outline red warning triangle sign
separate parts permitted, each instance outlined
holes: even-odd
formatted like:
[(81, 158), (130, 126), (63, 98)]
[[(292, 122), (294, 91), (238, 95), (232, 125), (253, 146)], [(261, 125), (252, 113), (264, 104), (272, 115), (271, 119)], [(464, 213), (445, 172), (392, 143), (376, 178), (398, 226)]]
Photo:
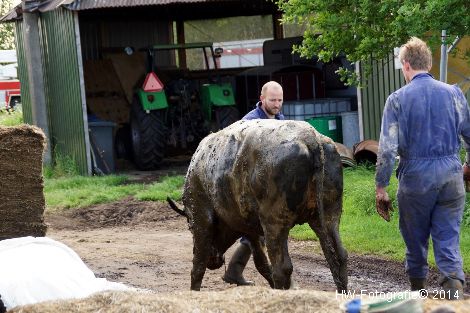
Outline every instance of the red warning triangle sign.
[(145, 79), (143, 86), (143, 90), (146, 92), (158, 92), (162, 90), (163, 90), (164, 86), (157, 76), (154, 72), (149, 72), (151, 73), (148, 73)]

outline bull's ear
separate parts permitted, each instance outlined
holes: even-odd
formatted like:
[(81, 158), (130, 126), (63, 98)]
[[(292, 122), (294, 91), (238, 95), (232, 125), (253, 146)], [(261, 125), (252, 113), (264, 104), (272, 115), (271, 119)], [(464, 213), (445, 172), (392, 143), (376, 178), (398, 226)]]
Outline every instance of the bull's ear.
[(185, 208), (181, 209), (179, 205), (169, 197), (167, 197), (167, 201), (169, 204), (171, 209), (172, 209), (179, 214), (183, 216), (188, 217), (187, 210)]

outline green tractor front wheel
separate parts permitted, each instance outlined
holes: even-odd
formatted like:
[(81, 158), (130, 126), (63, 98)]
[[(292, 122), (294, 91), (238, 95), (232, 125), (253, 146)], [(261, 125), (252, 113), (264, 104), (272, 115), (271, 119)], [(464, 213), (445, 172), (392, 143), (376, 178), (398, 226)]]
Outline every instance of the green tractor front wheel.
[(131, 134), (134, 161), (138, 169), (143, 170), (155, 170), (161, 163), (165, 153), (166, 137), (167, 129), (165, 123), (165, 110), (153, 110), (149, 112), (144, 111), (138, 98), (134, 98), (132, 105), (130, 118)]

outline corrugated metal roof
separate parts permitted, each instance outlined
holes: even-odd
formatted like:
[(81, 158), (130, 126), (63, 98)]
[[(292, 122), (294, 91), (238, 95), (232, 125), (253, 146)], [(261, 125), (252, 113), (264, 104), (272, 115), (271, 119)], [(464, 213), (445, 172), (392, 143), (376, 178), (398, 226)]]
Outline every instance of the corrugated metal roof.
[[(33, 1), (28, 1), (25, 6), (25, 11), (30, 12), (38, 11), (43, 12), (50, 11), (62, 6), (68, 9), (77, 11), (107, 8), (121, 8), (128, 7), (151, 6), (178, 4), (203, 3), (224, 2), (250, 2), (247, 0), (37, 0)], [(4, 16), (0, 18), (0, 22), (9, 22), (22, 17), (22, 4), (20, 3), (8, 13)], [(257, 0), (260, 1), (270, 1), (268, 0)]]
[(15, 20), (22, 15), (17, 13), (17, 8), (19, 7), (14, 7), (14, 8), (10, 10), (7, 14), (0, 18), (0, 23), (6, 22), (10, 22)]
[(74, 10), (83, 10), (105, 8), (132, 7), (142, 6), (165, 5), (174, 4), (197, 3), (222, 2), (228, 2), (241, 1), (239, 0), (75, 0), (74, 2), (65, 6), (69, 9)]
[(74, 2), (74, 0), (43, 0), (41, 4), (39, 6), (39, 11), (44, 12), (50, 11), (55, 9), (62, 5), (66, 6), (64, 5), (70, 4)]
[(15, 10), (21, 13), (22, 11), (27, 12), (33, 12), (37, 11), (44, 12), (50, 11), (55, 9), (62, 5), (65, 5), (70, 4), (76, 0), (24, 0), (24, 2), (25, 3), (21, 2), (12, 10)]

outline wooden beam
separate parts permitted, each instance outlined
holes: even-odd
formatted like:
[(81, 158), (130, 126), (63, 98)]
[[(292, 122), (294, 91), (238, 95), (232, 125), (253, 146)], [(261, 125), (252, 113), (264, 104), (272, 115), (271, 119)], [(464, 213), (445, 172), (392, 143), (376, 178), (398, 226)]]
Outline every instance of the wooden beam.
[(284, 37), (283, 26), (281, 23), (282, 13), (279, 11), (278, 11), (272, 15), (273, 29), (273, 38), (276, 39), (283, 39)]
[[(176, 22), (177, 42), (179, 44), (184, 44), (185, 42), (184, 21), (180, 20), (179, 20), (177, 21)], [(186, 55), (186, 50), (184, 49), (178, 49), (179, 68), (187, 68)]]

